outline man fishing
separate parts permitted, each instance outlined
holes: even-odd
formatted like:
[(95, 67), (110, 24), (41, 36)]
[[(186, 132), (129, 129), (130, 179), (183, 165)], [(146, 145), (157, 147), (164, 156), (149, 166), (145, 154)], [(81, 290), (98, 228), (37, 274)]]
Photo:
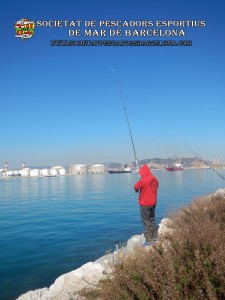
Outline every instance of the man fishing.
[(140, 169), (139, 172), (141, 179), (133, 186), (136, 192), (140, 191), (139, 196), (139, 203), (140, 207), (141, 217), (144, 227), (144, 235), (146, 240), (144, 245), (147, 246), (152, 245), (157, 234), (156, 230), (155, 217), (155, 209), (157, 201), (158, 180), (151, 172), (147, 165), (143, 165)]

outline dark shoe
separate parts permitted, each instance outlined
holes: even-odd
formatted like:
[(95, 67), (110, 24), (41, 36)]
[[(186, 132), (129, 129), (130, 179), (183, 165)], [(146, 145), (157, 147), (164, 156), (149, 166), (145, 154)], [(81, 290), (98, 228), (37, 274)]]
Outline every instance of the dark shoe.
[(153, 241), (156, 242), (158, 242), (159, 241), (158, 236), (159, 235), (154, 235), (153, 237)]
[(143, 246), (148, 247), (152, 246), (154, 243), (154, 242), (152, 239), (150, 242), (146, 241), (145, 242), (143, 245)]

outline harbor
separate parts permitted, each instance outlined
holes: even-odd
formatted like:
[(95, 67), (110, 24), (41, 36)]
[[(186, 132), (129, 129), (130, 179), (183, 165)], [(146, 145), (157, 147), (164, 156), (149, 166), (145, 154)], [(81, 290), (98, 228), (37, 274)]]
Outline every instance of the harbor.
[[(124, 163), (108, 163), (86, 164), (72, 164), (69, 166), (61, 166), (27, 167), (24, 161), (20, 169), (13, 169), (9, 168), (7, 160), (4, 165), (4, 168), (0, 169), (0, 179), (30, 178), (37, 178), (48, 177), (85, 175), (93, 175), (109, 173), (110, 174), (117, 174), (137, 172), (136, 162)], [(165, 171), (163, 170), (172, 171), (195, 170), (205, 170), (210, 169), (217, 170), (221, 170), (225, 169), (225, 164), (218, 159), (211, 162), (193, 158), (183, 158), (182, 163), (177, 161), (176, 156), (175, 158), (159, 159), (161, 158), (153, 159), (147, 159), (138, 161), (138, 165), (141, 166), (147, 164), (151, 170), (160, 171)]]

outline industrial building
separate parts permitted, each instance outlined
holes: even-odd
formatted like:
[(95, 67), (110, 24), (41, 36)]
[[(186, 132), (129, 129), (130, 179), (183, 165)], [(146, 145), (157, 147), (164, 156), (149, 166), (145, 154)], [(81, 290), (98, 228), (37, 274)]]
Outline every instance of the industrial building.
[(38, 169), (31, 169), (30, 172), (30, 177), (39, 177), (40, 175), (40, 170)]
[[(25, 178), (29, 177), (33, 178), (38, 177), (48, 177), (63, 176), (67, 173), (65, 168), (61, 166), (56, 166), (49, 168), (48, 167), (44, 168), (34, 168), (34, 169), (26, 167), (25, 161), (24, 163), (23, 161), (22, 168), (18, 170), (9, 170), (8, 168), (8, 164), (6, 161), (4, 169), (0, 169), (0, 178), (6, 178), (21, 177)], [(71, 175), (77, 175), (98, 174), (102, 174), (106, 172), (105, 167), (103, 164), (93, 164), (89, 165), (83, 164), (73, 164), (70, 166), (69, 173)]]
[(74, 164), (70, 166), (70, 174), (73, 175), (82, 175), (87, 174), (89, 173), (89, 169), (87, 165), (81, 164)]
[(56, 175), (60, 175), (61, 176), (66, 175), (66, 169), (64, 167), (60, 166), (54, 166), (56, 167), (52, 167), (50, 172), (56, 173), (55, 172), (58, 174)]
[(84, 165), (86, 164), (72, 164), (70, 167), (70, 174), (73, 175), (77, 175), (94, 174), (100, 174), (105, 173), (105, 166), (102, 164)]
[(105, 166), (102, 164), (93, 164), (95, 165), (91, 165), (90, 168), (90, 173), (93, 174), (98, 174), (105, 173)]
[(23, 168), (23, 169), (19, 171), (20, 176), (23, 177), (29, 177), (30, 175), (30, 168)]
[(6, 161), (5, 166), (5, 168), (4, 169), (0, 169), (0, 178), (4, 178), (23, 177), (23, 178), (30, 177), (44, 177), (61, 176), (66, 175), (66, 170), (64, 167), (60, 166), (56, 166), (51, 168), (35, 169), (27, 168), (25, 164), (25, 162), (23, 162), (22, 167), (20, 170), (9, 170), (8, 168), (8, 164)]

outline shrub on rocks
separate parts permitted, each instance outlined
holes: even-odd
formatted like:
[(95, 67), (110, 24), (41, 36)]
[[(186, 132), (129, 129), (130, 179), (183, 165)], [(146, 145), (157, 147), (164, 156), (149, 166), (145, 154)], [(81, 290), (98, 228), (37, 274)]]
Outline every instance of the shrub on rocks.
[(98, 299), (112, 300), (141, 299), (139, 300), (160, 299), (170, 300), (179, 299), (225, 299), (225, 202), (223, 197), (219, 197), (217, 193), (215, 196), (201, 198), (196, 200), (190, 205), (171, 215), (170, 220), (167, 224), (169, 228), (166, 235), (166, 243), (163, 243), (163, 235), (160, 241), (151, 248), (147, 250), (143, 247), (139, 247), (116, 266), (113, 275), (101, 282), (99, 289)]

